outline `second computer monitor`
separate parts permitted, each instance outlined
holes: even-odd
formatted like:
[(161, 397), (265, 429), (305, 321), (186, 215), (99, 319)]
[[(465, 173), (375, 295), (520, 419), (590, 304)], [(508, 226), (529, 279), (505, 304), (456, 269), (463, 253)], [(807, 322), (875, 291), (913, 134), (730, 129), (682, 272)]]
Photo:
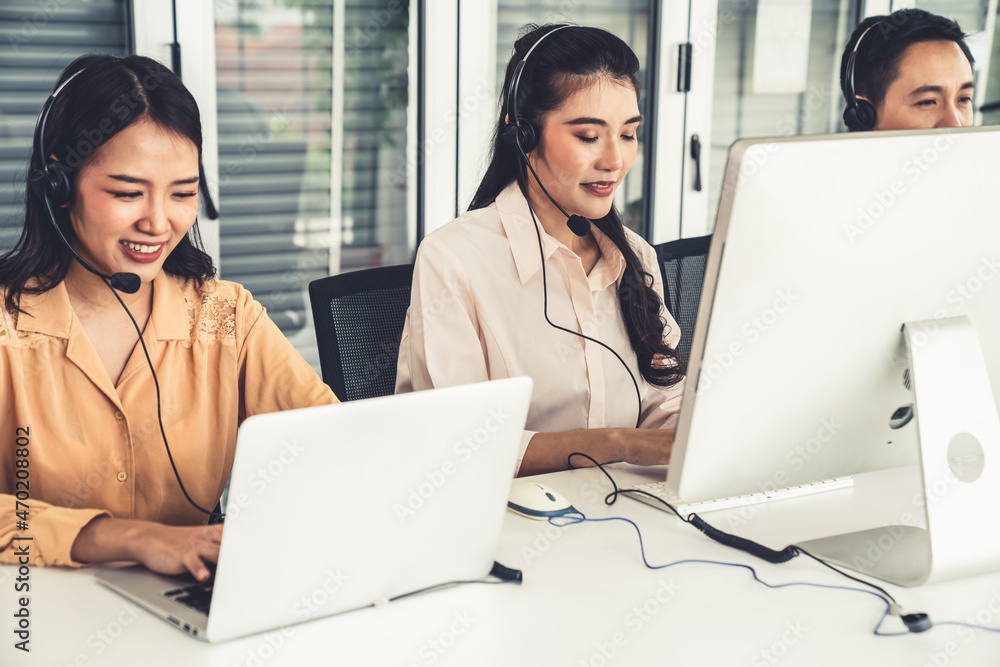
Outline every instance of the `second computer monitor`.
[(685, 500), (722, 497), (918, 462), (916, 425), (906, 408), (914, 403), (906, 349), (900, 331), (903, 322), (922, 322), (914, 331), (916, 343), (934, 339), (940, 324), (955, 316), (967, 316), (978, 333), (992, 386), (1000, 389), (1000, 205), (1000, 132), (985, 127), (965, 130), (873, 133), (739, 141), (731, 149), (710, 253), (668, 483)]

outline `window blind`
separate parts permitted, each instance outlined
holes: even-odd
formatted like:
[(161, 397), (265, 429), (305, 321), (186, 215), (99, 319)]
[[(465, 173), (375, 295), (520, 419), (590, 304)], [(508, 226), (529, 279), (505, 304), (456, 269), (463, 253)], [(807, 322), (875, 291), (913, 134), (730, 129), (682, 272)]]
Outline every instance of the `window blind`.
[(0, 6), (0, 253), (10, 250), (16, 242), (22, 226), (26, 170), (35, 122), (41, 106), (52, 90), (60, 72), (77, 57), (89, 53), (127, 54), (129, 33), (125, 0), (68, 0), (64, 2), (34, 2), (5, 0)]

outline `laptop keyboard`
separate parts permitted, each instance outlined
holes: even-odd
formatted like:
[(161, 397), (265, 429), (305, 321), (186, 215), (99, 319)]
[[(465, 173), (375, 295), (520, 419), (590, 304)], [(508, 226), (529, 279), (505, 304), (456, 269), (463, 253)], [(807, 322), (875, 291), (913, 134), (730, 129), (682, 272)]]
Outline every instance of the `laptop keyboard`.
[[(209, 563), (210, 577), (206, 582), (198, 582), (191, 585), (178, 588), (165, 592), (164, 596), (207, 616), (209, 612), (214, 584), (214, 578), (215, 564)], [(188, 579), (194, 579), (190, 575), (186, 575)]]
[(214, 583), (204, 583), (190, 586), (165, 592), (164, 595), (173, 600), (207, 616), (209, 611)]

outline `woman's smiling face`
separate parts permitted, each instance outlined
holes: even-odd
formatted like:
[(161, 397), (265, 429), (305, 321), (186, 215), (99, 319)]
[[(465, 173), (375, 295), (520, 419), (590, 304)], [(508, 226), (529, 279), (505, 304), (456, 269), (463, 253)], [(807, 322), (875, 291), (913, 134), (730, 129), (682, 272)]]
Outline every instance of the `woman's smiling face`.
[(163, 127), (147, 118), (140, 118), (102, 145), (79, 170), (74, 186), (74, 196), (68, 210), (75, 237), (74, 248), (100, 271), (109, 274), (121, 272), (137, 274), (143, 283), (150, 282), (161, 269), (165, 260), (194, 224), (198, 211), (199, 160), (197, 146), (187, 138)]

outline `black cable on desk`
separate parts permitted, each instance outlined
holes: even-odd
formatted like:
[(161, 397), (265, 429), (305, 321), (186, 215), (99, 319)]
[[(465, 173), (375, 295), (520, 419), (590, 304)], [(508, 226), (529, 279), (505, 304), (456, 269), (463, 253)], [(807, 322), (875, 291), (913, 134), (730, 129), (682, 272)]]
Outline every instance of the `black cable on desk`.
[[(875, 596), (885, 603), (886, 608), (873, 630), (875, 636), (898, 636), (924, 632), (932, 628), (935, 624), (926, 613), (903, 613), (902, 608), (892, 595), (882, 587), (849, 574), (796, 545), (789, 545), (779, 552), (752, 541), (716, 529), (695, 514), (684, 517), (673, 505), (659, 497), (639, 489), (620, 489), (614, 479), (600, 463), (585, 453), (572, 452), (566, 460), (571, 469), (578, 468), (573, 463), (573, 457), (582, 456), (595, 465), (611, 482), (613, 491), (606, 495), (604, 501), (607, 506), (613, 505), (620, 494), (634, 493), (653, 498), (664, 505), (685, 523), (691, 524), (707, 536), (720, 543), (746, 552), (775, 564), (785, 563), (802, 553), (837, 573), (875, 590), (804, 582), (791, 582), (783, 584), (771, 584), (761, 579), (753, 567), (745, 564), (699, 559), (687, 559), (657, 566), (653, 566), (648, 562), (640, 529), (633, 521), (624, 517), (611, 517), (599, 519), (589, 519), (582, 514), (550, 518), (549, 523), (561, 527), (586, 522), (623, 521), (629, 523), (637, 532), (643, 562), (648, 569), (662, 569), (685, 563), (702, 563), (744, 568), (750, 571), (756, 581), (772, 589), (794, 586), (805, 586), (859, 592)], [(907, 628), (907, 632), (882, 632), (881, 627), (888, 615), (898, 615)], [(935, 625), (956, 625), (1000, 633), (1000, 629), (955, 621), (943, 621)]]

